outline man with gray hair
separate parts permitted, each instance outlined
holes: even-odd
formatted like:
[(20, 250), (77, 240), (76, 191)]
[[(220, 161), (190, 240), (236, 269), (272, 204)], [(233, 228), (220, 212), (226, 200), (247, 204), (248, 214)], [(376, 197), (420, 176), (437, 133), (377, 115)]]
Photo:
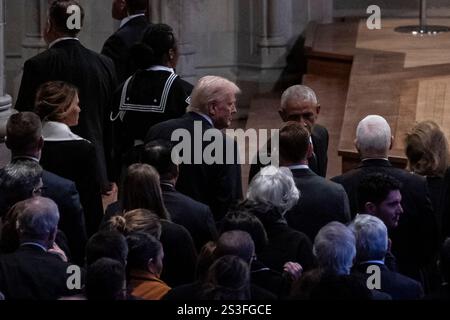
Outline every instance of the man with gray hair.
[(7, 300), (54, 300), (64, 295), (71, 295), (78, 292), (70, 292), (67, 284), (68, 272), (70, 265), (58, 256), (51, 252), (53, 248), (59, 220), (59, 213), (57, 205), (49, 198), (35, 197), (25, 201), (23, 211), (19, 213), (17, 220), (17, 228), (19, 235), (20, 247), (14, 253), (0, 256), (0, 290), (4, 293)]
[[(295, 122), (299, 123), (307, 128), (311, 135), (312, 151), (308, 158), (308, 165), (311, 170), (319, 176), (326, 177), (328, 158), (327, 154), (328, 150), (329, 136), (327, 129), (317, 123), (317, 118), (320, 113), (321, 107), (314, 91), (309, 87), (302, 85), (294, 85), (286, 90), (282, 95), (281, 102), (278, 112), (283, 122)], [(261, 167), (259, 159), (257, 157), (257, 163), (251, 166), (249, 176), (249, 182), (257, 174)], [(263, 150), (268, 150), (271, 148), (263, 148)]]
[(423, 290), (420, 283), (410, 278), (388, 269), (385, 264), (385, 259), (388, 249), (388, 237), (387, 228), (383, 222), (378, 218), (374, 216), (361, 214), (356, 216), (350, 227), (354, 232), (356, 239), (356, 262), (353, 273), (361, 278), (363, 283), (367, 283), (368, 277), (375, 273), (369, 271), (370, 269), (379, 270), (379, 280), (373, 283), (380, 286), (377, 289), (390, 295), (393, 300), (414, 300), (423, 298)]
[[(187, 150), (183, 149), (184, 157), (187, 152), (189, 161), (183, 161), (179, 167), (179, 176), (176, 186), (178, 191), (198, 201), (208, 205), (217, 221), (221, 219), (227, 212), (231, 204), (242, 198), (241, 169), (238, 161), (237, 147), (236, 143), (220, 131), (229, 127), (236, 112), (236, 96), (240, 93), (240, 89), (232, 82), (224, 78), (216, 76), (205, 76), (198, 81), (191, 94), (191, 102), (186, 114), (182, 117), (160, 123), (150, 128), (147, 138), (147, 142), (161, 139), (187, 146)], [(207, 164), (202, 157), (209, 143), (201, 141), (206, 132), (215, 139), (222, 138), (223, 149), (215, 151), (221, 159), (222, 163)], [(233, 163), (229, 165), (229, 145), (233, 150)], [(183, 140), (172, 141), (172, 136), (175, 131), (182, 135), (174, 138)], [(199, 164), (197, 158), (202, 158)]]
[(428, 270), (434, 266), (438, 248), (438, 232), (436, 219), (434, 215), (425, 178), (411, 173), (405, 170), (393, 167), (388, 159), (388, 153), (393, 143), (390, 126), (385, 119), (377, 115), (370, 115), (362, 120), (357, 127), (355, 144), (362, 160), (358, 167), (331, 180), (343, 185), (349, 197), (351, 211), (353, 218), (358, 210), (358, 187), (362, 179), (366, 176), (373, 173), (381, 173), (389, 175), (399, 181), (402, 185), (400, 192), (402, 196), (401, 204), (404, 212), (398, 221), (398, 225), (390, 235), (392, 242), (392, 252), (397, 259), (399, 272), (420, 281), (426, 290), (435, 284), (430, 283), (432, 278)]

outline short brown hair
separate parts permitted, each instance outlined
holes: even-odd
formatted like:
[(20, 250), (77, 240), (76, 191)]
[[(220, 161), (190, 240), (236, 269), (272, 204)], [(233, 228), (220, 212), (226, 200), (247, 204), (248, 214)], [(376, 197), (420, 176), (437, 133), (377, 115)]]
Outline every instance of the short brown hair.
[(13, 114), (7, 122), (6, 129), (6, 144), (9, 149), (14, 153), (26, 153), (30, 149), (36, 147), (42, 135), (42, 126), (41, 122), (39, 118), (35, 113), (29, 112), (23, 112), (21, 113)]
[(68, 28), (67, 23), (68, 20), (72, 15), (66, 12), (68, 8), (73, 5), (80, 7), (81, 21), (81, 26), (83, 25), (84, 17), (84, 10), (82, 6), (78, 2), (74, 0), (56, 0), (52, 2), (49, 8), (48, 18), (54, 29), (58, 32), (71, 36), (75, 36), (82, 30), (77, 28), (71, 29)]
[(308, 148), (310, 141), (310, 134), (307, 128), (301, 124), (296, 122), (289, 122), (280, 130), (279, 143), (280, 157), (286, 161), (294, 162), (298, 162), (306, 159)]
[(449, 152), (447, 139), (444, 134), (436, 123), (432, 121), (423, 121), (414, 126), (407, 134), (405, 140), (405, 151), (408, 158), (410, 169), (416, 173), (421, 175), (436, 176), (443, 176), (449, 165)]
[(36, 95), (35, 104), (35, 113), (39, 116), (42, 121), (52, 121), (61, 122), (65, 117), (67, 112), (75, 97), (78, 93), (78, 89), (74, 86), (68, 83), (61, 81), (54, 81), (50, 82), (46, 82), (39, 87)]

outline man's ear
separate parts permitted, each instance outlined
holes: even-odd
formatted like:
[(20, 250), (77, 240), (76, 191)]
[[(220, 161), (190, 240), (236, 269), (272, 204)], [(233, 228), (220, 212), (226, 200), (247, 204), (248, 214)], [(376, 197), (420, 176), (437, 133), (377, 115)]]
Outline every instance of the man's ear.
[(213, 102), (209, 102), (207, 108), (208, 106), (207, 110), (208, 108), (208, 114), (211, 116), (215, 116), (216, 114), (216, 105), (217, 105), (215, 101), (211, 101)]
[(39, 138), (38, 145), (38, 149), (39, 151), (43, 149), (44, 143), (44, 138), (42, 136)]
[(283, 121), (283, 122), (287, 122), (287, 119), (285, 118), (285, 114), (284, 110), (280, 109), (279, 108), (278, 112), (280, 116)]
[(359, 148), (357, 139), (354, 140), (354, 145), (358, 152), (360, 151)]
[(307, 153), (307, 159), (311, 158), (313, 156), (314, 150), (312, 143), (311, 142), (308, 144)]
[(392, 150), (394, 143), (394, 136), (391, 136), (391, 140), (389, 150)]
[(321, 106), (319, 104), (316, 108), (316, 112), (317, 116), (319, 115), (321, 110)]

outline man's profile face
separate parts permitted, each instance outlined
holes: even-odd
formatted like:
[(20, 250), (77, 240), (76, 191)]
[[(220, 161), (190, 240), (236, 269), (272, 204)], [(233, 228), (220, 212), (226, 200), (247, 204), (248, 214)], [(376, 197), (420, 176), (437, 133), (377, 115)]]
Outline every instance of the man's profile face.
[(317, 117), (320, 111), (320, 106), (312, 102), (308, 101), (301, 101), (294, 99), (288, 99), (285, 105), (285, 108), (279, 111), (281, 117), (284, 122), (292, 121), (300, 123), (306, 126), (311, 133), (312, 129), (317, 119)]
[(233, 119), (233, 115), (237, 112), (236, 105), (236, 97), (233, 92), (229, 92), (222, 101), (216, 102), (210, 107), (210, 116), (214, 124), (214, 127), (221, 130), (230, 127)]
[(128, 13), (127, 14), (126, 1), (124, 0), (113, 0), (112, 7), (112, 15), (113, 19), (120, 20), (121, 20), (127, 17)]
[(400, 217), (403, 213), (403, 209), (401, 205), (402, 196), (399, 190), (392, 190), (388, 195), (385, 200), (380, 203), (376, 208), (376, 216), (382, 220), (385, 224), (388, 229), (392, 229), (397, 227)]

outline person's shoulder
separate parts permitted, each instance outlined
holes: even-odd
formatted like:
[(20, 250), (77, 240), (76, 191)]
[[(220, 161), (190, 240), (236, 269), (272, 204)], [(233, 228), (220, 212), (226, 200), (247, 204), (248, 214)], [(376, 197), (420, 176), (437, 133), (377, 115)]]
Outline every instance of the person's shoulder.
[[(44, 169), (42, 178), (43, 180), (44, 186), (48, 188), (48, 189), (59, 190), (59, 191), (64, 190), (71, 190), (75, 188), (75, 184), (73, 181), (66, 179)], [(56, 189), (53, 188), (58, 188)]]

